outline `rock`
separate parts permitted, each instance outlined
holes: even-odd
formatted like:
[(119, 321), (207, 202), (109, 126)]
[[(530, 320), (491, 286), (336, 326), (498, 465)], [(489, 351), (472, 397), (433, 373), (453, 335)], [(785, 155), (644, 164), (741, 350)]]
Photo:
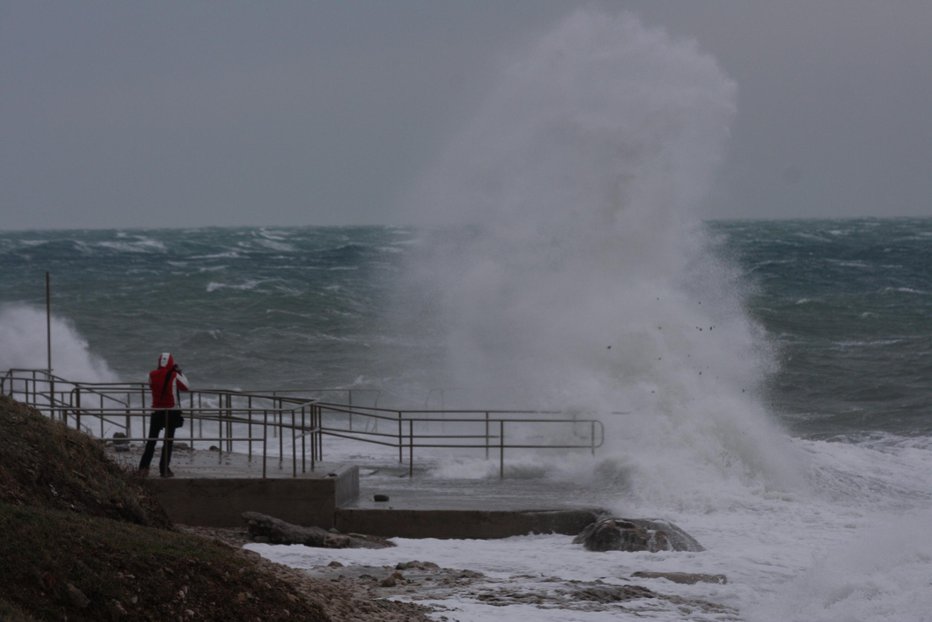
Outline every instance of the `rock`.
[(629, 552), (640, 551), (700, 551), (705, 550), (695, 539), (675, 525), (665, 521), (602, 517), (586, 527), (572, 542), (583, 545), (587, 550), (598, 551), (620, 550)]
[(632, 585), (622, 585), (618, 586), (610, 585), (592, 586), (577, 590), (574, 594), (575, 598), (579, 600), (585, 600), (603, 603), (619, 602), (638, 599), (650, 599), (655, 598), (659, 595), (646, 588)]
[(117, 600), (114, 599), (108, 602), (108, 612), (112, 620), (113, 619), (117, 619), (123, 617), (127, 615), (127, 612), (123, 605)]
[(307, 546), (329, 548), (387, 548), (395, 545), (384, 539), (356, 534), (348, 535), (333, 533), (318, 527), (295, 525), (270, 516), (255, 512), (245, 512), (241, 515), (247, 523), (249, 536), (255, 541), (267, 542), (274, 544), (301, 544)]
[(121, 432), (115, 432), (113, 435), (113, 444), (115, 452), (128, 452), (130, 449), (129, 442), (125, 433)]
[(354, 533), (350, 533), (345, 535), (350, 538), (350, 548), (368, 548), (377, 549), (395, 547), (394, 543), (382, 537), (365, 534)]
[(684, 584), (693, 584), (702, 582), (706, 583), (727, 584), (727, 576), (720, 574), (703, 574), (699, 573), (665, 572), (637, 571), (632, 574), (633, 577), (644, 578), (663, 578), (675, 583)]
[(78, 609), (84, 609), (90, 605), (90, 599), (78, 588), (71, 583), (67, 583), (65, 587), (68, 598), (72, 605)]
[(439, 566), (435, 563), (431, 562), (423, 562), (416, 560), (406, 562), (400, 562), (395, 566), (396, 570), (409, 570), (413, 569), (420, 570), (439, 570)]
[(390, 575), (381, 580), (379, 584), (382, 587), (396, 587), (399, 581), (404, 581), (404, 577), (401, 572), (395, 571)]

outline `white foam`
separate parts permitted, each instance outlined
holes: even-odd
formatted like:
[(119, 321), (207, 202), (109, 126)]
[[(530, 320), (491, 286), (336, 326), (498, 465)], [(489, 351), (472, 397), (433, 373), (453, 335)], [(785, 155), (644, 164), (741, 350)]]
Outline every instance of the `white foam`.
[[(22, 303), (8, 303), (0, 305), (0, 371), (12, 368), (29, 369), (45, 369), (47, 365), (46, 315), (44, 310)], [(116, 375), (103, 359), (91, 352), (87, 342), (67, 319), (53, 314), (51, 319), (52, 365), (54, 374), (69, 380), (87, 382), (104, 382), (116, 380)]]
[[(539, 535), (485, 541), (395, 539), (396, 548), (328, 550), (297, 546), (248, 545), (268, 558), (300, 568), (325, 566), (332, 561), (390, 567), (415, 559), (484, 573), (491, 579), (432, 602), (441, 608), (436, 616), (453, 614), (467, 620), (612, 620), (621, 615), (618, 609), (593, 612), (519, 604), (489, 605), (476, 595), (493, 593), (504, 580), (508, 593), (546, 595), (556, 589), (570, 589), (572, 581), (638, 584), (657, 592), (724, 605), (737, 612), (737, 619), (757, 622), (928, 620), (931, 611), (932, 539), (927, 530), (932, 518), (932, 448), (917, 439), (888, 439), (877, 447), (815, 441), (795, 441), (798, 450), (807, 457), (812, 485), (805, 493), (791, 493), (733, 487), (714, 479), (680, 504), (674, 498), (646, 504), (625, 494), (605, 463), (595, 476), (591, 458), (575, 455), (546, 459), (508, 459), (507, 477), (567, 477), (583, 488), (601, 492), (600, 504), (620, 516), (669, 519), (695, 537), (707, 549), (700, 553), (590, 553), (571, 543), (571, 536)], [(663, 621), (736, 619), (731, 611), (692, 611), (660, 599), (624, 608), (630, 614)], [(434, 454), (432, 475), (496, 479), (495, 461)], [(676, 585), (662, 579), (639, 579), (629, 576), (637, 570), (725, 574), (728, 584)], [(341, 459), (359, 447), (336, 444), (328, 450), (329, 459)]]
[[(116, 242), (106, 241), (96, 243), (95, 246), (120, 252), (131, 253), (142, 253), (157, 252), (164, 253), (167, 249), (163, 242), (141, 236), (134, 236), (133, 240)], [(117, 236), (121, 238), (126, 236)]]
[(247, 291), (255, 289), (255, 288), (264, 281), (252, 279), (248, 279), (241, 283), (237, 283), (231, 284), (229, 283), (210, 281), (206, 287), (206, 291), (209, 293), (224, 289), (229, 289), (243, 291)]
[(845, 540), (813, 556), (810, 565), (780, 587), (768, 598), (747, 610), (749, 622), (768, 622), (779, 619), (789, 622), (813, 622), (903, 620), (919, 622), (932, 620), (932, 539), (929, 535), (929, 526), (932, 522), (932, 510), (911, 512), (904, 516), (877, 516), (871, 526), (848, 534)]
[(716, 258), (695, 213), (707, 189), (735, 111), (735, 84), (691, 41), (675, 41), (663, 31), (644, 27), (632, 16), (580, 10), (511, 61), (474, 120), (429, 173), (416, 203), (420, 223), (465, 223), (469, 226), (444, 233), (434, 249), (427, 245), (410, 272), (425, 295), (405, 298), (429, 300), (425, 313), (435, 314), (448, 343), (448, 374), (454, 386), (480, 387), (484, 403), (601, 413), (622, 410), (635, 413), (624, 421), (606, 416), (607, 452), (635, 485), (629, 492), (645, 502), (689, 499), (714, 485), (729, 494), (730, 487), (805, 488), (799, 457), (763, 407), (757, 391), (773, 364), (762, 331), (747, 317), (736, 271)]

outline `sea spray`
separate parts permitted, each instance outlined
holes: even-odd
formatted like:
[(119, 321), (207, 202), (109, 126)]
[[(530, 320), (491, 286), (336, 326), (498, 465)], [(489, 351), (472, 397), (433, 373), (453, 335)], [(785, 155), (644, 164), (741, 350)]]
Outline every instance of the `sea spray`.
[[(0, 305), (0, 371), (14, 368), (25, 369), (45, 369), (47, 365), (47, 323), (45, 311), (23, 303), (7, 303)], [(67, 320), (53, 314), (51, 318), (52, 358), (52, 370), (55, 375), (71, 380), (86, 382), (103, 382), (116, 380), (116, 376), (103, 359), (90, 352), (87, 342)]]
[(752, 622), (768, 622), (772, 620), (785, 620), (789, 622), (834, 622), (840, 620), (909, 620), (918, 622), (932, 620), (932, 594), (929, 571), (932, 564), (932, 540), (928, 535), (928, 527), (932, 518), (932, 510), (927, 509), (876, 517), (874, 525), (849, 535), (846, 541), (813, 559), (811, 566), (790, 580), (771, 595), (746, 611), (746, 619)]
[(600, 454), (629, 493), (678, 498), (695, 494), (712, 481), (737, 480), (781, 487), (798, 480), (788, 445), (760, 403), (760, 385), (773, 364), (759, 330), (747, 316), (734, 270), (714, 256), (695, 211), (707, 190), (734, 115), (736, 86), (694, 43), (675, 41), (662, 31), (646, 28), (632, 16), (583, 11), (573, 14), (510, 63), (472, 122), (431, 170), (414, 200), (418, 221), (439, 226), (409, 271), (422, 295), (405, 299), (426, 301), (411, 317), (430, 318), (445, 340), (448, 380), (458, 387), (470, 387), (471, 405), (557, 408), (576, 413), (596, 413), (606, 422), (608, 446)]

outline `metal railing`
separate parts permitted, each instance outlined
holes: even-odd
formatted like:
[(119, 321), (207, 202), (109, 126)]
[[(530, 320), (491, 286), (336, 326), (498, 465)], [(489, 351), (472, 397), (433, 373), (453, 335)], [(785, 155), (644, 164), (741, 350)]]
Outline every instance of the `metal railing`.
[[(276, 459), (280, 470), (289, 459), (293, 477), (316, 468), (317, 456), (309, 439), (314, 433), (315, 409), (313, 400), (291, 400), (259, 395), (235, 396), (221, 389), (184, 393), (182, 408), (189, 421), (184, 434), (176, 435), (174, 441), (189, 441), (191, 448), (209, 448), (217, 452), (218, 464), (222, 464), (224, 455), (237, 449), (246, 455), (250, 463), (260, 458), (262, 478), (268, 476), (268, 462)], [(70, 381), (41, 370), (11, 369), (0, 378), (0, 392), (32, 406), (47, 416), (100, 439), (117, 436), (121, 442), (146, 442), (150, 410), (148, 406), (148, 387), (142, 383), (87, 383)]]
[[(206, 389), (183, 393), (183, 410), (190, 423), (184, 428), (187, 435), (174, 438), (191, 442), (191, 446), (212, 444), (221, 461), (223, 452), (245, 453), (251, 462), (256, 454), (262, 459), (262, 477), (266, 477), (267, 460), (276, 458), (280, 469), (290, 459), (294, 476), (306, 472), (309, 463), (312, 472), (336, 440), (387, 447), (397, 452), (398, 464), (404, 464), (407, 456), (408, 475), (413, 477), (416, 454), (435, 449), (482, 451), (486, 459), (498, 458), (499, 476), (504, 478), (506, 451), (587, 450), (593, 454), (605, 441), (602, 421), (556, 411), (524, 410), (400, 410), (354, 404), (348, 389), (324, 389), (257, 391)], [(127, 441), (146, 441), (148, 387), (143, 383), (83, 383), (66, 380), (42, 370), (12, 369), (0, 378), (0, 393), (11, 395), (50, 416), (94, 436), (105, 438), (108, 433), (120, 432)], [(347, 403), (324, 402), (315, 397), (328, 393), (347, 396)]]
[[(318, 403), (322, 414), (320, 434), (396, 448), (398, 453), (398, 462), (403, 464), (405, 452), (408, 457), (409, 475), (413, 475), (415, 450), (432, 449), (478, 449), (483, 451), (487, 460), (497, 453), (500, 477), (504, 477), (505, 450), (546, 449), (587, 449), (593, 454), (604, 442), (604, 425), (597, 419), (568, 416), (561, 411), (519, 410), (399, 410), (376, 408), (356, 408), (351, 410), (340, 404)], [(371, 424), (362, 429), (346, 426), (340, 427), (341, 418), (329, 416), (333, 414), (350, 414)]]

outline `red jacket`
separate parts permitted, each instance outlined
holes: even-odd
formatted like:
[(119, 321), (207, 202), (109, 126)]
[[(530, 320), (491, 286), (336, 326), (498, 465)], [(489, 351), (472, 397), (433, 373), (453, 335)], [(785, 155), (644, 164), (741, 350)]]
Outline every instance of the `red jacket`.
[(190, 391), (188, 380), (176, 366), (171, 353), (162, 353), (159, 359), (158, 367), (149, 373), (149, 385), (152, 397), (152, 409), (176, 409), (181, 407), (179, 391)]

